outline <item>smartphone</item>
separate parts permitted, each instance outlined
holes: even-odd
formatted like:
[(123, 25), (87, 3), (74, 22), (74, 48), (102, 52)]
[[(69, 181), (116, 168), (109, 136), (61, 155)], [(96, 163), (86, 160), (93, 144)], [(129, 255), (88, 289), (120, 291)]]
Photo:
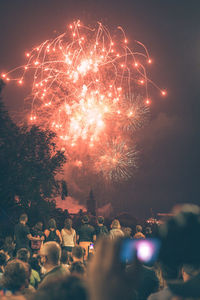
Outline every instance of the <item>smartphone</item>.
[(89, 250), (94, 250), (94, 244), (92, 242), (89, 246)]
[(145, 264), (150, 265), (154, 263), (157, 259), (159, 254), (160, 248), (160, 241), (159, 239), (155, 239), (151, 238), (153, 239), (147, 239), (133, 240), (127, 239), (122, 242), (122, 244), (120, 254), (121, 258), (120, 256), (121, 261), (127, 263), (131, 263), (134, 259), (137, 255), (137, 259), (141, 262)]

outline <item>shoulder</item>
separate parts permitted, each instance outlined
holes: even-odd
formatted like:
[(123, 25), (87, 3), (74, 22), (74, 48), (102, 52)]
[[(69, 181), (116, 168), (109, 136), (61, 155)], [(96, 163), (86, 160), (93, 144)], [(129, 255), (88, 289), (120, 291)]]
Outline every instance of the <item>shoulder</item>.
[(58, 266), (57, 266), (49, 272), (47, 273), (46, 274), (44, 277), (45, 278), (53, 276), (61, 275), (66, 273), (66, 271), (64, 267), (60, 265)]
[(94, 231), (95, 230), (93, 226), (89, 224), (88, 227), (91, 231)]
[(45, 229), (44, 233), (47, 237), (50, 233), (51, 232), (47, 229)]
[(34, 278), (36, 278), (39, 282), (40, 280), (40, 276), (38, 272), (36, 270), (32, 269), (31, 274), (31, 276), (32, 274)]

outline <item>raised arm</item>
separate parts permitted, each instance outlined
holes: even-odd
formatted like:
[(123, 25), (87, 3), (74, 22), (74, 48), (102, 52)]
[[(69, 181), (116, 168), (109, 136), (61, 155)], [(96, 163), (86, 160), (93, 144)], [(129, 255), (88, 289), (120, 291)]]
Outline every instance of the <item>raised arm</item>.
[(33, 237), (31, 233), (29, 233), (28, 235), (27, 233), (27, 238), (30, 240), (37, 241), (42, 239), (39, 237)]

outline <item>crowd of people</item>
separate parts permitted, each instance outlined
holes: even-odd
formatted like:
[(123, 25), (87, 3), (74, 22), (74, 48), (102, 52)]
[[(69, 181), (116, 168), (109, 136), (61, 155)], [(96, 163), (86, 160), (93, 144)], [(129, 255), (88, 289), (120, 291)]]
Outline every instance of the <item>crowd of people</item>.
[[(91, 225), (89, 215), (82, 215), (81, 225), (74, 230), (72, 218), (66, 219), (61, 230), (57, 229), (56, 220), (51, 218), (48, 223), (48, 227), (44, 230), (42, 222), (38, 222), (33, 228), (28, 228), (28, 215), (22, 214), (14, 229), (14, 236), (6, 237), (0, 253), (0, 299), (17, 299), (21, 300), (28, 299), (34, 300), (38, 299), (103, 300), (117, 300), (128, 299), (132, 300), (181, 299), (200, 299), (200, 209), (195, 206), (184, 206), (160, 227), (159, 233), (156, 237), (149, 226), (147, 228), (137, 225), (134, 232), (128, 227), (122, 228), (118, 219), (114, 219), (109, 229), (104, 223), (104, 218), (100, 216), (96, 218), (96, 226)], [(148, 261), (149, 250), (146, 243), (150, 243), (150, 251), (153, 259)], [(158, 255), (155, 255), (158, 243)], [(131, 250), (133, 255), (128, 255)], [(137, 246), (141, 244), (141, 249)]]

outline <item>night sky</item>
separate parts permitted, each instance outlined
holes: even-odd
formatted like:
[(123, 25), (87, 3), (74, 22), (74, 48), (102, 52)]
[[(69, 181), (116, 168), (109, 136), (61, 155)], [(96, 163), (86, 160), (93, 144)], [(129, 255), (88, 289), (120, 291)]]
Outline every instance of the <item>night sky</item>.
[[(0, 0), (0, 72), (9, 70), (25, 62), (24, 53), (45, 40), (65, 31), (66, 26), (74, 20), (80, 19), (84, 24), (94, 25), (97, 20), (108, 26), (111, 30), (119, 25), (124, 28), (129, 40), (138, 40), (144, 43), (147, 47), (153, 60), (153, 64), (150, 71), (151, 78), (162, 88), (166, 88), (169, 96), (162, 98), (156, 90), (152, 90), (151, 120), (147, 127), (140, 131), (137, 138), (137, 143), (140, 150), (139, 169), (133, 178), (126, 183), (119, 184), (115, 191), (109, 192), (113, 207), (117, 210), (130, 211), (133, 215), (141, 217), (149, 216), (151, 207), (154, 212), (168, 212), (175, 203), (191, 202), (200, 204), (199, 198), (200, 192), (200, 120), (199, 116), (200, 106), (200, 0), (174, 0), (161, 0), (157, 1), (151, 0), (125, 0), (121, 1), (105, 0), (98, 1), (86, 0)], [(11, 82), (4, 91), (4, 100), (11, 115), (19, 119), (19, 112), (23, 109), (24, 99), (28, 92), (27, 88), (17, 88), (15, 84)]]

